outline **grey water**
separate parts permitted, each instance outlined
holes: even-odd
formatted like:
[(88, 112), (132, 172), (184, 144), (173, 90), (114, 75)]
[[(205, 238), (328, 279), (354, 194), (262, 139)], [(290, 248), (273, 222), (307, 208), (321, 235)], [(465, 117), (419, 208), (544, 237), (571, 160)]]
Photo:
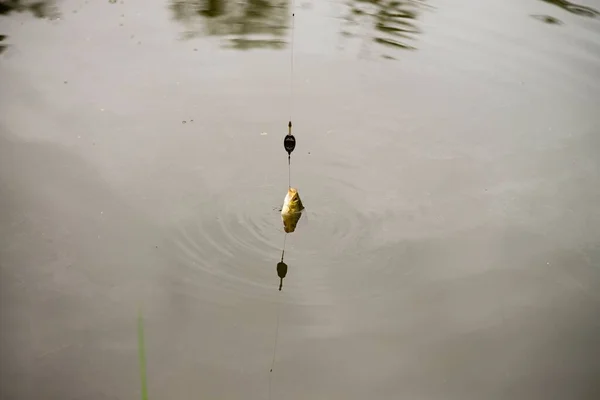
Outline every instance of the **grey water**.
[[(149, 399), (267, 399), (271, 399), (583, 400), (600, 398), (600, 0), (529, 0), (350, 0), (24, 1), (0, 1), (0, 399), (140, 399), (136, 317), (140, 307), (144, 314)], [(297, 187), (306, 210), (296, 230), (285, 238), (286, 275), (280, 292), (277, 265), (281, 261), (285, 235), (279, 211), (288, 188), (288, 166), (283, 141), (291, 117), (297, 144), (291, 158), (291, 186)], [(294, 48), (291, 78), (292, 12)]]

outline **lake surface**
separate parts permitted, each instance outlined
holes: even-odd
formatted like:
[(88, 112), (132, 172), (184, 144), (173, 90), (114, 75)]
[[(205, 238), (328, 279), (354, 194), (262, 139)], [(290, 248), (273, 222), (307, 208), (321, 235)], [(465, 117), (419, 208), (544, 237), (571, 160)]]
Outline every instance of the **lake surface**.
[[(351, 1), (101, 1), (68, 0), (52, 3), (3, 2), (0, 24), (0, 250), (1, 399), (134, 399), (140, 397), (136, 319), (139, 306), (144, 313), (149, 398), (154, 399), (457, 399), (600, 399), (600, 20), (598, 0), (577, 4), (559, 0)], [(287, 155), (282, 145), (291, 113), (297, 144), (291, 158), (291, 185), (298, 189), (306, 210), (295, 232), (286, 236), (284, 260), (288, 267), (281, 292), (276, 267), (281, 258), (285, 235), (279, 211), (288, 187)], [(290, 92), (290, 13), (294, 12), (294, 71)]]

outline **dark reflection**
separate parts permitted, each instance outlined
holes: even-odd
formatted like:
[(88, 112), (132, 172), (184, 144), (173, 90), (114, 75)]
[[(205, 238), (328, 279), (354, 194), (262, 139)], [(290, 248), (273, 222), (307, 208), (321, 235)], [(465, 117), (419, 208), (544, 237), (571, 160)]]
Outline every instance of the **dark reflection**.
[(223, 37), (226, 46), (237, 49), (270, 48), (284, 48), (286, 43), (282, 38), (286, 31), (290, 15), (289, 0), (247, 0), (237, 1), (215, 0), (171, 0), (170, 5), (175, 19), (183, 23), (187, 28), (183, 38), (191, 38), (203, 34)]
[(532, 18), (534, 18), (540, 21), (544, 22), (548, 24), (558, 25), (562, 25), (563, 23), (562, 21), (554, 17), (547, 15), (532, 15)]
[[(347, 37), (369, 37), (373, 41), (389, 48), (412, 50), (417, 49), (414, 45), (415, 38), (420, 31), (415, 22), (424, 5), (424, 1), (410, 0), (352, 0), (349, 5), (351, 10), (346, 17), (347, 25), (342, 34)], [(386, 54), (382, 54), (384, 58), (394, 58)]]
[[(0, 15), (8, 15), (14, 12), (28, 12), (38, 18), (55, 18), (59, 16), (58, 10), (53, 1), (32, 1), (11, 0), (7, 1), (0, 1)], [(8, 37), (5, 35), (0, 35), (0, 53), (3, 53), (9, 46), (3, 42)]]
[(557, 6), (571, 13), (592, 18), (600, 15), (600, 12), (590, 7), (576, 4), (566, 0), (539, 0), (556, 6)]
[(0, 53), (1, 53), (6, 50), (7, 46), (3, 43), (7, 36), (5, 35), (0, 35)]
[(0, 15), (6, 15), (15, 12), (31, 12), (35, 17), (40, 18), (55, 17), (58, 15), (57, 8), (53, 1), (44, 0), (38, 1), (9, 0), (0, 2)]
[[(170, 0), (170, 7), (176, 20), (182, 23), (186, 28), (184, 38), (191, 38), (201, 35), (219, 36), (223, 38), (225, 47), (246, 50), (256, 48), (284, 49), (289, 40), (286, 33), (291, 24), (291, 0)], [(420, 32), (414, 22), (425, 4), (425, 0), (348, 0), (348, 12), (345, 16), (345, 26), (341, 34), (346, 37), (365, 38), (369, 41), (380, 44), (390, 49), (414, 49), (414, 37)]]
[(280, 279), (279, 290), (280, 291), (282, 290), (283, 282), (283, 280), (286, 276), (288, 268), (287, 264), (284, 263), (284, 255), (285, 249), (283, 249), (282, 252), (281, 260), (280, 261), (277, 265), (277, 274)]

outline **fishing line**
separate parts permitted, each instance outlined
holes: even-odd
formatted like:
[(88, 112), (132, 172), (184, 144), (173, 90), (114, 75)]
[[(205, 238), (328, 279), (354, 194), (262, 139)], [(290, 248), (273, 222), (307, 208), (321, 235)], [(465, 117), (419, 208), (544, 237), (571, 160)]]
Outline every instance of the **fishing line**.
[[(292, 12), (291, 17), (291, 28), (290, 72), (290, 85), (289, 112), (288, 133), (284, 139), (284, 147), (288, 154), (288, 189), (291, 189), (291, 154), (295, 148), (296, 143), (295, 138), (292, 134), (292, 119), (294, 107), (294, 93), (293, 89), (294, 75), (294, 50), (295, 16), (295, 1), (292, 0), (291, 8)], [(275, 336), (275, 342), (273, 348), (273, 353), (269, 375), (269, 393), (268, 398), (271, 399), (272, 389), (272, 373), (276, 358), (277, 347), (279, 334), (280, 318), (281, 301), (277, 300), (277, 316)], [(284, 257), (287, 235), (287, 231), (284, 237), (284, 241), (282, 251), (281, 260), (278, 264), (278, 273), (280, 280), (279, 291), (281, 291), (283, 282), (283, 278), (287, 272), (287, 266), (284, 262)]]
[(280, 312), (281, 302), (277, 302), (277, 320), (276, 325), (275, 342), (273, 350), (273, 353), (271, 365), (269, 376), (269, 400), (271, 399), (272, 387), (272, 374), (275, 361), (276, 357), (277, 344), (278, 340), (278, 334), (280, 322)]
[(290, 124), (291, 124), (293, 112), (293, 85), (294, 63), (294, 43), (295, 21), (295, 0), (292, 0), (292, 10), (291, 33), (291, 41), (290, 64)]
[(285, 249), (287, 236), (287, 232), (284, 236), (284, 241), (282, 249), (282, 253), (281, 262), (283, 262)]
[[(271, 399), (272, 385), (272, 376), (273, 368), (275, 363), (279, 332), (280, 320), (280, 314), (281, 302), (277, 300), (277, 310), (276, 315), (277, 313), (276, 323), (275, 340), (273, 350), (272, 360), (270, 369), (269, 378), (269, 400)], [(280, 263), (283, 264), (286, 243), (287, 233), (284, 236), (284, 240), (282, 250), (281, 260)], [(279, 289), (281, 292), (282, 284), (282, 280), (281, 278)]]
[(284, 140), (284, 147), (288, 154), (288, 188), (291, 188), (291, 154), (295, 147), (295, 138), (292, 133), (292, 120), (294, 108), (294, 92), (293, 88), (294, 84), (294, 48), (295, 26), (295, 1), (292, 1), (291, 27), (290, 66), (290, 83), (289, 106), (289, 112), (288, 133)]

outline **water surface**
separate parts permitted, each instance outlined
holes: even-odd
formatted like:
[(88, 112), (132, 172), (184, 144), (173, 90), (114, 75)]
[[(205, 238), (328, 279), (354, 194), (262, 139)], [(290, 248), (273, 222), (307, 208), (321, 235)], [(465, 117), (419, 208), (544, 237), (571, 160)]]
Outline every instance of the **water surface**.
[[(600, 358), (593, 355), (600, 346), (600, 135), (600, 1), (577, 4), (565, 1), (276, 1), (105, 1), (66, 0), (54, 3), (6, 2), (0, 24), (0, 209), (1, 399), (131, 399), (140, 396), (136, 335), (137, 306), (144, 308), (150, 399), (268, 399), (269, 377), (279, 313), (277, 350), (271, 380), (272, 399), (599, 399)], [(285, 239), (286, 278), (280, 293), (277, 272), (285, 236), (278, 211), (288, 186), (287, 156), (282, 145), (291, 114), (297, 143), (291, 162), (291, 184), (297, 187), (307, 211), (296, 231)], [(290, 13), (295, 13), (293, 98), (290, 102)]]

